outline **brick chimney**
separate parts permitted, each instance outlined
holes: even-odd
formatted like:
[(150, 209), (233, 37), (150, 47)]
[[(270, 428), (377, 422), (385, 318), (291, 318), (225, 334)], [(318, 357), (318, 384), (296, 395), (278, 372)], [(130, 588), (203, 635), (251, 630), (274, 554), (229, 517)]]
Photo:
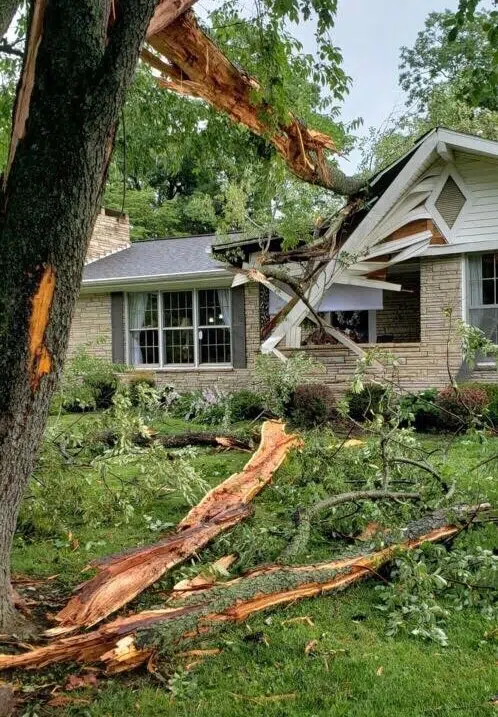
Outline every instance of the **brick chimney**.
[(118, 211), (105, 208), (103, 208), (97, 218), (93, 233), (88, 246), (86, 260), (87, 264), (111, 254), (130, 247), (129, 221), (128, 216)]

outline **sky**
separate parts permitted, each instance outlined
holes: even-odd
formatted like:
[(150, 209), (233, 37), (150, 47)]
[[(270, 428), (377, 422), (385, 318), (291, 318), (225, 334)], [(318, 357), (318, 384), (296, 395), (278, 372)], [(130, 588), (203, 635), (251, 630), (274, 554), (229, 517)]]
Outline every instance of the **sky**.
[[(404, 94), (398, 84), (399, 51), (402, 45), (412, 46), (418, 33), (423, 27), (426, 16), (432, 11), (455, 10), (459, 0), (338, 0), (338, 10), (335, 28), (331, 34), (333, 43), (341, 48), (344, 60), (343, 68), (352, 78), (352, 87), (341, 111), (342, 119), (347, 121), (359, 117), (363, 118), (364, 124), (357, 134), (365, 134), (369, 126), (380, 127), (394, 110), (401, 109), (404, 103)], [(343, 169), (354, 171), (359, 160), (359, 152), (353, 152), (346, 160), (342, 160)], [(297, 33), (311, 50), (313, 41), (311, 28), (298, 28)]]

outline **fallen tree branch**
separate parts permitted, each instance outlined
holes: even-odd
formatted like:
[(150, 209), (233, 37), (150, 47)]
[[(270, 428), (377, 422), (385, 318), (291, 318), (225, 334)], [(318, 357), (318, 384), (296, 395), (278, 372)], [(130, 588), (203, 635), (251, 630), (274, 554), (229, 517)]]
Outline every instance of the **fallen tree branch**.
[(219, 630), (230, 624), (244, 621), (251, 615), (279, 605), (292, 603), (300, 599), (340, 590), (377, 573), (397, 553), (417, 548), (424, 542), (435, 542), (448, 538), (459, 531), (458, 523), (472, 511), (488, 509), (488, 503), (481, 506), (462, 506), (436, 512), (407, 525), (403, 532), (404, 540), (378, 551), (319, 564), (292, 567), (277, 565), (261, 566), (236, 579), (197, 592), (178, 607), (147, 611), (116, 620), (90, 633), (68, 637), (18, 655), (0, 655), (0, 669), (26, 668), (35, 669), (59, 662), (101, 662), (110, 673), (128, 670), (146, 662), (155, 651), (172, 652), (182, 648), (187, 640)]
[(394, 463), (398, 463), (407, 465), (411, 465), (425, 471), (433, 476), (438, 481), (445, 493), (445, 498), (450, 499), (453, 495), (456, 488), (455, 480), (450, 486), (447, 482), (431, 465), (425, 462), (403, 457), (395, 457), (390, 460)]
[(60, 625), (47, 633), (51, 635), (63, 634), (81, 627), (90, 627), (125, 605), (137, 595), (158, 580), (167, 570), (189, 558), (220, 533), (246, 518), (252, 512), (248, 504), (270, 481), (291, 448), (301, 445), (301, 440), (295, 435), (285, 434), (285, 425), (277, 420), (263, 423), (260, 446), (241, 472), (235, 474), (207, 493), (198, 505), (193, 508), (179, 524), (175, 532), (160, 542), (94, 561), (90, 566), (99, 569), (97, 575), (79, 587), (78, 592), (55, 618)]
[[(152, 433), (148, 435), (137, 434), (133, 437), (133, 441), (136, 445), (147, 446), (157, 442), (167, 449), (181, 448), (192, 446), (222, 447), (246, 450), (254, 448), (251, 441), (232, 434), (222, 434), (212, 431), (196, 432), (192, 431), (180, 434), (158, 434)], [(103, 443), (106, 445), (113, 446), (117, 443), (118, 435), (112, 430), (107, 430), (100, 433), (93, 437), (93, 441)]]
[(298, 514), (298, 528), (292, 540), (279, 557), (279, 562), (283, 563), (294, 558), (304, 551), (309, 541), (313, 519), (321, 512), (346, 503), (361, 500), (418, 500), (421, 494), (414, 492), (395, 492), (383, 490), (365, 490), (363, 491), (354, 491), (332, 496), (317, 502), (312, 505)]

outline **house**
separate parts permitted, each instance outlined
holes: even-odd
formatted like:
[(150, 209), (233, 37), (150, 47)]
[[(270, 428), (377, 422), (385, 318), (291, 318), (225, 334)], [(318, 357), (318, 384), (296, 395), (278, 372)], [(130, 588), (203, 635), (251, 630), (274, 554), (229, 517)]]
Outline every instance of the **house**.
[[(280, 358), (305, 349), (327, 367), (321, 379), (341, 392), (348, 385), (355, 368), (358, 352), (375, 345), (398, 357), (399, 382), (406, 390), (447, 385), (451, 375), (468, 375), (456, 329), (459, 319), (479, 327), (498, 344), (498, 143), (438, 127), (425, 135), (404, 156), (369, 180), (370, 203), (351, 217), (342, 235), (339, 253), (318, 272), (306, 298), (333, 326), (331, 338), (313, 328), (306, 303), (298, 299), (279, 324), (267, 322), (290, 297), (277, 284), (253, 282), (237, 270), (252, 267), (260, 251), (259, 243), (235, 236), (221, 246), (214, 235), (129, 244), (125, 219), (102, 214), (96, 226), (71, 333), (71, 351), (79, 344), (94, 341), (97, 354), (155, 373), (157, 381), (189, 389), (217, 385), (230, 389), (254, 385), (254, 364), (259, 351), (275, 352)], [(477, 380), (498, 380), (494, 363), (483, 357), (471, 374)], [(221, 250), (236, 258), (232, 265), (215, 260), (212, 247), (219, 258)]]

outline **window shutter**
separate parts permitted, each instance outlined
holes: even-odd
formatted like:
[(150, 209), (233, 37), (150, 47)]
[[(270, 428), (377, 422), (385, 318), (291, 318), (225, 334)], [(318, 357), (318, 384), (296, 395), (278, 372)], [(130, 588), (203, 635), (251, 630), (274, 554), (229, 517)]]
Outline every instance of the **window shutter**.
[(435, 203), (436, 208), (450, 229), (453, 227), (466, 201), (465, 197), (453, 178), (449, 176)]
[(232, 364), (234, 368), (246, 368), (247, 364), (246, 351), (246, 332), (245, 309), (245, 286), (241, 285), (233, 288), (231, 293), (232, 303)]
[(124, 296), (123, 292), (113, 292), (111, 295), (111, 323), (112, 345), (112, 362), (122, 364), (126, 363), (125, 358), (125, 344), (124, 321)]

